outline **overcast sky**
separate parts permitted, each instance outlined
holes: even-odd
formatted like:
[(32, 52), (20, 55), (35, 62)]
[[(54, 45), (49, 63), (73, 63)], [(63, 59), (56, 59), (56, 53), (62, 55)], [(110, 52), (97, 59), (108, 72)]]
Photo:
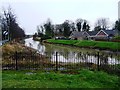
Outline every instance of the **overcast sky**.
[(25, 32), (28, 34), (32, 34), (36, 32), (36, 26), (41, 24), (43, 23), (49, 18), (51, 19), (53, 24), (58, 24), (63, 23), (66, 19), (74, 21), (79, 18), (85, 19), (88, 20), (91, 26), (92, 27), (93, 27), (95, 22), (97, 19), (102, 17), (109, 18), (111, 22), (115, 22), (118, 18), (118, 1), (120, 0), (0, 0), (0, 11), (1, 11), (3, 7), (7, 7), (10, 5), (12, 8), (17, 17), (18, 22), (23, 29), (25, 29)]

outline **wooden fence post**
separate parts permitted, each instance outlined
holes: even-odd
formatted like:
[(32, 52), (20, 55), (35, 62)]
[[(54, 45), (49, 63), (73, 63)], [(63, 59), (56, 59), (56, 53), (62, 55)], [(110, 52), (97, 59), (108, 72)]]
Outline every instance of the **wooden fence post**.
[(56, 52), (56, 71), (58, 71), (58, 52)]
[(18, 64), (17, 62), (18, 58), (17, 60), (18, 56), (17, 54), (18, 54), (16, 50), (15, 55), (15, 69), (18, 70)]
[(97, 69), (99, 72), (99, 60), (100, 62), (99, 57), (99, 52), (96, 54), (98, 54), (97, 57), (98, 55), (97, 65)]

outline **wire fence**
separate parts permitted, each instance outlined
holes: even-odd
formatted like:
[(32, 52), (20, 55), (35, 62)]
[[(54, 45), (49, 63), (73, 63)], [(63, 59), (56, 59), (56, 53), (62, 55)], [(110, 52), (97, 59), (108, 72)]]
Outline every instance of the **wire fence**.
[(120, 73), (120, 58), (118, 54), (117, 53), (113, 55), (114, 54), (101, 54), (100, 52), (94, 53), (85, 53), (81, 52), (77, 53), (72, 53), (55, 52), (47, 52), (43, 54), (41, 54), (34, 52), (16, 52), (11, 55), (4, 55), (2, 59), (2, 69), (4, 70), (8, 69), (11, 70), (46, 70), (44, 71), (52, 70), (56, 71), (67, 70), (78, 70), (82, 68), (88, 69), (91, 70), (102, 70), (110, 72)]

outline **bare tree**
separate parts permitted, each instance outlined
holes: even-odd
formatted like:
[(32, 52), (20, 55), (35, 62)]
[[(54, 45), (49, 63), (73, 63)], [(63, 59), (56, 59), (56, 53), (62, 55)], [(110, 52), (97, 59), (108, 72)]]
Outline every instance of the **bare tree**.
[(20, 28), (16, 20), (16, 16), (13, 12), (11, 7), (9, 5), (8, 9), (5, 10), (5, 8), (3, 11), (1, 25), (2, 23), (1, 27), (2, 25), (2, 30), (3, 36), (4, 38), (4, 34), (6, 37), (5, 32), (7, 34), (8, 32), (8, 39), (11, 40), (16, 38), (20, 38), (25, 36), (25, 34), (22, 28)]
[(89, 31), (90, 30), (90, 26), (88, 21), (87, 20), (83, 20), (82, 31)]
[(76, 30), (75, 25), (75, 23), (73, 21), (70, 25), (73, 32), (74, 31)]
[(101, 29), (105, 30), (109, 28), (109, 19), (107, 18), (101, 18), (97, 20), (95, 24), (95, 28), (99, 27), (97, 28)]
[(83, 19), (77, 19), (76, 22), (76, 26), (79, 32), (80, 30), (81, 32), (82, 27)]
[(65, 20), (63, 24), (62, 25), (63, 29), (64, 29), (63, 33), (65, 37), (69, 37), (70, 33), (70, 29), (71, 29), (70, 25), (70, 21), (69, 20)]
[(41, 31), (44, 35), (44, 26), (42, 25), (40, 27), (41, 29)]
[(71, 20), (67, 20), (69, 24), (71, 33), (73, 30), (74, 32), (76, 28), (75, 27), (75, 23)]

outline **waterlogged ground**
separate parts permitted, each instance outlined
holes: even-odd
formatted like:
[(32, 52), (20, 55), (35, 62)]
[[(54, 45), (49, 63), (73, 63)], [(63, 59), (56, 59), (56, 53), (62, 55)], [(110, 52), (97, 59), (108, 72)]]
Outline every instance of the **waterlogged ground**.
[[(84, 62), (84, 59), (88, 61), (85, 62), (88, 62), (96, 64), (98, 59), (98, 57), (96, 57), (93, 55), (91, 55), (87, 57), (86, 56), (85, 54), (89, 53), (96, 54), (98, 52), (100, 52), (100, 54), (106, 55), (104, 59), (107, 59), (107, 62), (104, 63), (115, 65), (113, 64), (120, 64), (120, 57), (118, 57), (120, 54), (118, 55), (117, 55), (118, 53), (106, 51), (100, 51), (93, 49), (88, 49), (75, 47), (69, 46), (60, 45), (52, 44), (45, 43), (41, 43), (37, 41), (32, 40), (32, 38), (27, 39), (25, 41), (25, 45), (26, 45), (38, 50), (40, 54), (41, 54), (45, 55), (47, 51), (47, 54), (50, 58), (51, 56), (51, 61), (52, 61), (56, 60), (55, 55), (56, 52), (58, 52), (59, 56), (59, 62), (80, 62), (78, 61)], [(81, 53), (85, 53), (82, 56), (84, 58), (81, 58), (80, 52)], [(103, 58), (101, 58), (102, 61), (100, 62), (103, 62)], [(108, 56), (111, 55), (112, 55), (112, 57)]]
[(33, 71), (3, 71), (2, 74), (2, 87), (5, 88), (120, 88), (120, 77), (119, 77), (115, 75), (110, 75), (104, 72), (98, 71), (81, 70), (76, 73), (71, 74), (65, 73), (56, 72), (58, 73), (51, 72), (47, 72)]

